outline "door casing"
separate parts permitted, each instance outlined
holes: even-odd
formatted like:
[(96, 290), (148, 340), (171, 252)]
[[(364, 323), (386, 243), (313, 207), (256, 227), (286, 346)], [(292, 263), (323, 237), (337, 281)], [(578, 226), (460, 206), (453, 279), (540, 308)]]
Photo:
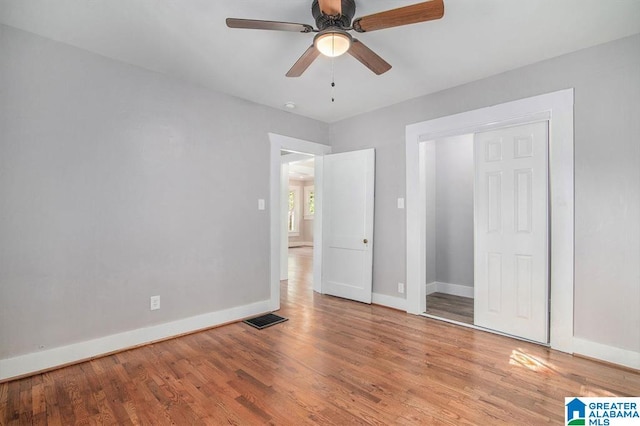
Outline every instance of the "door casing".
[(550, 287), (550, 347), (573, 354), (574, 225), (574, 149), (573, 118), (574, 89), (568, 89), (541, 95), (413, 124), (406, 127), (406, 237), (407, 250), (406, 265), (407, 299), (407, 313), (421, 315), (426, 309), (426, 255), (426, 226), (425, 173), (422, 167), (425, 148), (423, 142), (447, 137), (496, 129), (502, 127), (545, 120), (549, 120), (550, 220), (551, 229), (550, 240), (550, 260), (551, 264)]

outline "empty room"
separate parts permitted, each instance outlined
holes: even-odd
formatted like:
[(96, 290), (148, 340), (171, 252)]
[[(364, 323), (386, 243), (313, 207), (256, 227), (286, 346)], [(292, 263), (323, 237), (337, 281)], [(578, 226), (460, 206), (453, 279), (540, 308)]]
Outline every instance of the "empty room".
[(639, 0), (583, 0), (293, 0), (289, 1), (119, 0), (0, 0), (0, 425), (45, 424), (391, 424), (452, 425), (627, 424), (640, 421), (640, 4)]

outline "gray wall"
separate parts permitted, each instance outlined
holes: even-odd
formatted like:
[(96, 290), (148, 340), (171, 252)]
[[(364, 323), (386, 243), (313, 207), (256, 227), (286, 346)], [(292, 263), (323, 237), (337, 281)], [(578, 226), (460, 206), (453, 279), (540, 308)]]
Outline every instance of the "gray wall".
[(351, 118), (331, 125), (331, 140), (335, 152), (374, 147), (376, 151), (375, 247), (374, 252), (374, 292), (396, 296), (396, 283), (405, 281), (405, 212), (396, 208), (396, 198), (405, 195), (405, 125), (571, 87), (575, 88), (575, 331), (577, 337), (629, 350), (640, 351), (640, 158), (640, 47), (640, 34), (631, 37), (538, 63), (485, 79)]
[(436, 141), (435, 146), (435, 236), (435, 251), (436, 281), (441, 282), (469, 286), (473, 286), (474, 280), (474, 166), (473, 135), (464, 135)]
[[(0, 359), (72, 343), (269, 299), (269, 210), (258, 211), (257, 198), (269, 199), (269, 131), (322, 143), (328, 140), (328, 125), (214, 92), (4, 26), (0, 28)], [(149, 296), (161, 294), (161, 310), (149, 312)]]

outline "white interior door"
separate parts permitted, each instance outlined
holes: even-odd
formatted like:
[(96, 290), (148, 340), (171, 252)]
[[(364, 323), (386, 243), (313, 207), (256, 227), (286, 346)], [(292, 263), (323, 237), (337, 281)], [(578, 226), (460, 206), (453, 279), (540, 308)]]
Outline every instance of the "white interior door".
[(322, 289), (323, 293), (346, 298), (366, 303), (371, 303), (372, 293), (372, 273), (375, 152), (373, 148), (367, 150), (325, 155), (323, 169), (324, 177), (323, 200), (323, 248)]
[(548, 127), (547, 121), (476, 134), (474, 143), (475, 153), (475, 292), (474, 313), (476, 325), (539, 342), (548, 343), (549, 276), (548, 221)]

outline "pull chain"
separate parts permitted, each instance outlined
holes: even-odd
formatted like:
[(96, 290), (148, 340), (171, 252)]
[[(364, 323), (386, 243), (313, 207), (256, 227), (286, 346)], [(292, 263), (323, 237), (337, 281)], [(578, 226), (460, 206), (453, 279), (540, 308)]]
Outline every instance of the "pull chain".
[(332, 37), (332, 55), (333, 55), (331, 59), (331, 103), (335, 102), (335, 71), (334, 67), (335, 61), (335, 37)]
[(335, 58), (331, 58), (331, 101), (334, 102), (335, 102), (335, 79), (334, 64)]

